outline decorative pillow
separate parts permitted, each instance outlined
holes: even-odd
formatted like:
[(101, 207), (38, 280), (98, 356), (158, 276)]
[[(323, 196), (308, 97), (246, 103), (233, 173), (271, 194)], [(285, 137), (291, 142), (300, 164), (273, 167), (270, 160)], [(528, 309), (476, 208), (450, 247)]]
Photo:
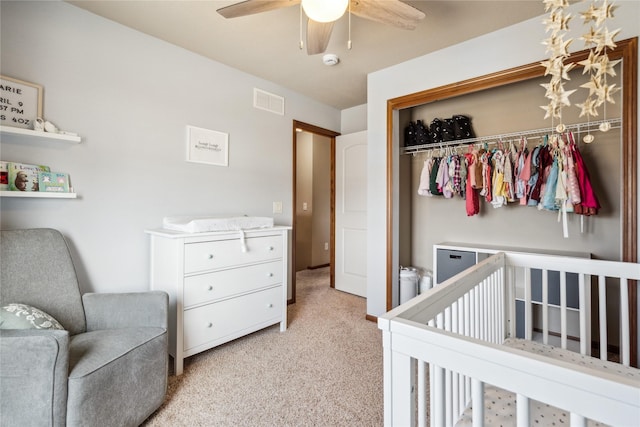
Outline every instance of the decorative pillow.
[(0, 308), (0, 329), (56, 329), (63, 330), (64, 328), (58, 321), (48, 314), (34, 307), (24, 304), (12, 303)]

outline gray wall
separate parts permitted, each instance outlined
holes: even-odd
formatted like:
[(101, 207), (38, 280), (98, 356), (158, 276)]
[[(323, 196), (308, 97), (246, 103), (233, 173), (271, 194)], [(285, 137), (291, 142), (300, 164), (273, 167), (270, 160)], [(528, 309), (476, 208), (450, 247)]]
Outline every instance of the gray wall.
[[(1, 2), (1, 74), (44, 85), (44, 115), (61, 129), (76, 132), (84, 138), (79, 145), (32, 143), (19, 144), (10, 138), (2, 138), (1, 160), (50, 165), (53, 169), (70, 173), (79, 198), (74, 200), (2, 198), (1, 228), (50, 227), (60, 229), (69, 239), (84, 291), (130, 291), (148, 289), (149, 243), (143, 229), (159, 227), (163, 217), (171, 215), (249, 215), (274, 216), (276, 224), (291, 225), (293, 208), (291, 202), (292, 120), (298, 120), (332, 130), (340, 130), (341, 112), (269, 82), (244, 73), (99, 17), (63, 2)], [(185, 162), (187, 124), (229, 133), (229, 168)], [(286, 98), (285, 116), (252, 108), (254, 86)], [(273, 201), (283, 202), (283, 214), (272, 215)]]
[[(541, 60), (548, 56), (541, 42), (547, 37), (542, 21), (546, 15), (532, 19), (389, 68), (369, 74), (367, 114), (369, 144), (368, 159), (368, 230), (367, 241), (376, 243), (369, 245), (367, 264), (368, 287), (367, 292), (367, 314), (378, 316), (386, 312), (386, 277), (387, 273), (386, 252), (387, 244), (393, 244), (395, 261), (399, 259), (399, 233), (394, 234), (391, 242), (387, 242), (386, 227), (386, 194), (387, 150), (386, 146), (387, 100), (406, 95), (523, 65)], [(640, 35), (640, 3), (633, 1), (617, 1), (618, 8), (615, 13), (615, 19), (607, 25), (611, 29), (622, 28), (617, 38), (621, 40)], [(577, 39), (586, 31), (578, 19), (574, 19), (570, 26), (572, 30), (566, 38), (572, 37), (575, 41), (570, 47), (572, 51), (583, 50), (583, 43)], [(544, 242), (523, 242), (514, 236), (506, 236), (498, 243), (513, 246), (545, 246)], [(393, 189), (394, 205), (393, 219), (397, 230), (400, 213), (397, 208), (399, 196), (398, 178)], [(587, 6), (583, 1), (569, 8), (574, 17)], [(432, 219), (440, 227), (447, 223), (448, 215)], [(400, 166), (397, 153), (394, 158), (393, 170), (398, 173)], [(398, 283), (398, 272), (393, 270), (393, 283)], [(504, 109), (505, 118), (510, 115), (508, 104)], [(394, 129), (394, 134), (399, 135), (400, 129)], [(473, 235), (474, 241), (478, 241), (478, 235)], [(475, 222), (482, 223), (482, 217)]]

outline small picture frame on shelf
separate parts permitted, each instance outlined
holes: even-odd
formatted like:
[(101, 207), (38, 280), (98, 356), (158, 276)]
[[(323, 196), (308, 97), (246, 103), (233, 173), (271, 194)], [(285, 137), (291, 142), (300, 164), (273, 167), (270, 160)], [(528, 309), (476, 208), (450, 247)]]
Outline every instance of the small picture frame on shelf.
[(221, 166), (228, 166), (228, 134), (221, 132), (211, 130), (192, 126), (187, 126), (187, 147), (186, 160), (190, 162), (207, 164)]
[(33, 129), (36, 118), (43, 116), (43, 86), (2, 75), (0, 75), (0, 125), (28, 129)]

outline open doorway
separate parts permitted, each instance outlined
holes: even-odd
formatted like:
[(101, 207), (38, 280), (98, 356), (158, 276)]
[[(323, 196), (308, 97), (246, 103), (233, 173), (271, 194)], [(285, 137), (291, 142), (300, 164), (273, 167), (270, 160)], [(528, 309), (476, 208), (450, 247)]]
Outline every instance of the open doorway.
[(294, 120), (293, 125), (293, 177), (292, 254), (292, 292), (289, 304), (296, 302), (296, 272), (301, 269), (329, 266), (331, 287), (335, 287), (335, 141), (339, 133)]

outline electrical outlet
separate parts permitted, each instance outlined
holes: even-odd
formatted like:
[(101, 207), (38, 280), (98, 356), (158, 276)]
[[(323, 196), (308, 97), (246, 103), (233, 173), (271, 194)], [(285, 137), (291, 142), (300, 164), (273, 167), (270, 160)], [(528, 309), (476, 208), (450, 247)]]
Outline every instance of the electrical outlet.
[(282, 212), (282, 202), (278, 201), (279, 202), (273, 202), (273, 213), (276, 214), (281, 214)]
[(326, 242), (324, 244), (324, 250), (329, 250), (329, 244), (330, 243)]
[(307, 211), (308, 210), (308, 206), (307, 202), (303, 202), (302, 207), (303, 211)]

